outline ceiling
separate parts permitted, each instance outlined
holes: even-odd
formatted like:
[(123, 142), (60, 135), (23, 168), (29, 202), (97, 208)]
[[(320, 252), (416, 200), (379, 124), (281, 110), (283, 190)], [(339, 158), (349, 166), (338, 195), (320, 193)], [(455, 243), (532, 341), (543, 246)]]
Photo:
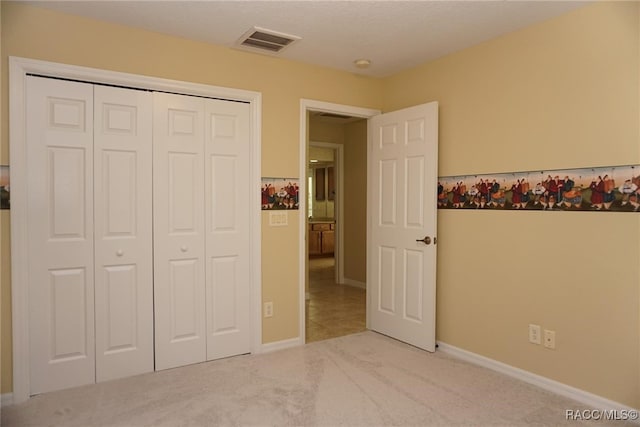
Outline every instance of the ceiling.
[[(370, 1), (319, 1), (315, 0), (297, 1), (264, 0), (260, 1), (186, 1), (182, 0), (110, 1), (23, 1), (29, 4), (63, 12), (145, 29), (152, 31), (233, 48), (240, 37), (255, 26), (300, 37), (302, 38), (276, 55), (280, 57), (369, 76), (383, 77), (564, 13), (589, 3), (578, 1), (524, 1), (504, 0), (452, 1), (402, 0)], [(365, 69), (357, 68), (353, 61), (361, 58), (370, 59), (371, 66)]]

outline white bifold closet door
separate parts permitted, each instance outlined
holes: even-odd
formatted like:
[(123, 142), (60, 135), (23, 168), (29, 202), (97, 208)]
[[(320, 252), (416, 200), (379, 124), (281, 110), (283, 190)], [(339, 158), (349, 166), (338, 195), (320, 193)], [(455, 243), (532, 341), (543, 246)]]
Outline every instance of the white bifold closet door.
[(27, 77), (27, 125), (26, 129), (28, 181), (27, 185), (28, 221), (29, 294), (30, 394), (36, 394), (153, 370), (153, 348), (151, 202), (151, 93), (36, 77)]
[(154, 93), (154, 237), (156, 370), (165, 369), (250, 352), (250, 280), (249, 214), (251, 195), (256, 194), (250, 186), (249, 167), (250, 108), (249, 104), (161, 93)]
[(142, 91), (37, 77), (27, 77), (27, 122), (28, 214), (30, 393), (35, 394), (152, 371), (162, 369), (250, 352), (250, 205), (258, 190), (250, 186), (250, 106), (244, 103)]
[(101, 86), (94, 86), (95, 121), (94, 130), (94, 208), (96, 331), (96, 380), (103, 381), (153, 371), (153, 271), (152, 202), (152, 92)]
[(156, 369), (164, 369), (204, 361), (203, 356), (206, 350), (205, 315), (204, 262), (204, 115), (202, 98), (155, 93), (154, 101), (154, 276)]
[(206, 99), (205, 107), (205, 234), (207, 338), (207, 360), (211, 360), (250, 352), (250, 232), (250, 209), (252, 204), (258, 203), (257, 190), (250, 185), (250, 171), (250, 106), (245, 103)]

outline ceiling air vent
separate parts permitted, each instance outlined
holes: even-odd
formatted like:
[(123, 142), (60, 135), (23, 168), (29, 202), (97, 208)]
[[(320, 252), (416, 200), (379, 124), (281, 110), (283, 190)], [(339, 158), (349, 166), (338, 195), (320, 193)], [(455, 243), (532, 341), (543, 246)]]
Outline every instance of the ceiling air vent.
[(275, 31), (257, 27), (253, 27), (240, 38), (236, 44), (239, 47), (250, 50), (265, 53), (275, 54), (280, 52), (295, 42), (301, 39), (301, 37), (291, 35)]

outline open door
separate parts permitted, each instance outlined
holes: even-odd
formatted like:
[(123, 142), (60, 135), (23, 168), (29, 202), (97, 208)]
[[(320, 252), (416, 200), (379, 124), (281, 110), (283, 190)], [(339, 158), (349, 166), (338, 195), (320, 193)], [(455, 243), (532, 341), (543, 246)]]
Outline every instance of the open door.
[(369, 174), (368, 184), (369, 204), (369, 225), (367, 275), (369, 301), (370, 329), (431, 352), (435, 351), (435, 317), (437, 173), (438, 119), (438, 102), (425, 104), (376, 116), (370, 119)]

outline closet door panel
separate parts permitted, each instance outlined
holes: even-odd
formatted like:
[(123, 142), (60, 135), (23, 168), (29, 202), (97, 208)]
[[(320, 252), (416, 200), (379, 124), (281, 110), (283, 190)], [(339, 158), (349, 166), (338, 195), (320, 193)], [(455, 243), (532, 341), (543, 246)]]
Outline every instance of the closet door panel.
[(29, 267), (28, 285), (30, 306), (29, 317), (30, 393), (36, 394), (95, 382), (94, 325), (93, 234), (93, 85), (29, 76), (26, 85), (26, 108), (28, 125), (26, 129), (28, 181), (27, 197), (29, 226), (27, 240)]
[(143, 91), (95, 85), (94, 93), (95, 111), (94, 156), (95, 180), (95, 238), (96, 334), (96, 376), (98, 382), (153, 371), (153, 269), (152, 250), (152, 93)]
[(154, 274), (156, 370), (165, 369), (204, 361), (206, 356), (204, 230), (204, 100), (200, 98), (160, 93), (154, 93)]
[(249, 213), (255, 192), (250, 183), (250, 108), (248, 104), (206, 99), (205, 170), (205, 193), (207, 281), (206, 295), (207, 311), (207, 359), (210, 360), (250, 352), (250, 312), (251, 306), (250, 283), (250, 268)]

